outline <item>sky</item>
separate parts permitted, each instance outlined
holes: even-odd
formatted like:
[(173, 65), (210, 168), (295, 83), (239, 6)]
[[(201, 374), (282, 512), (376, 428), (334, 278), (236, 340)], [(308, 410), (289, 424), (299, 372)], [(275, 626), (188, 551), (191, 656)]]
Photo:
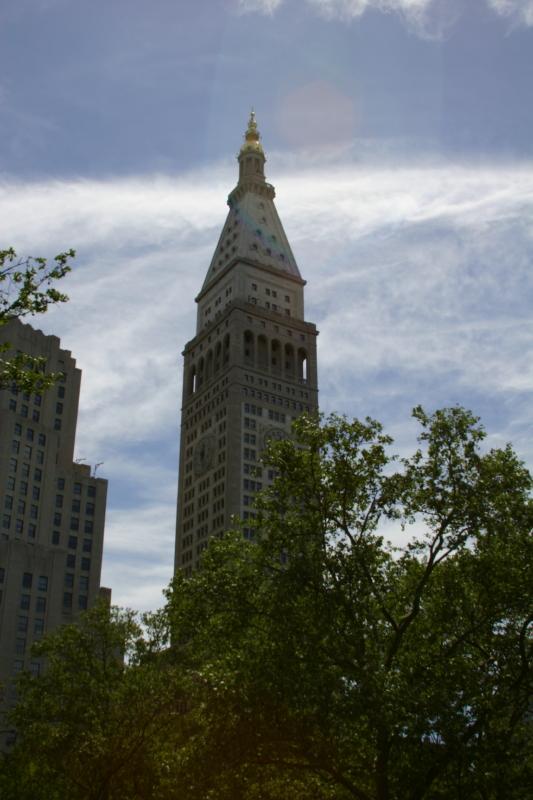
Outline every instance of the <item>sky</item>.
[(318, 326), (320, 409), (381, 420), (403, 455), (415, 449), (416, 428), (409, 413), (419, 403), (429, 411), (459, 403), (482, 417), (489, 448), (511, 441), (521, 457), (533, 468), (533, 0), (80, 0), (4, 0), (0, 8), (0, 243), (24, 254), (51, 256), (72, 246), (78, 252), (73, 272), (64, 282), (71, 301), (32, 322), (45, 332), (59, 335), (83, 371), (76, 454), (110, 481), (102, 583), (112, 587), (114, 603), (142, 610), (157, 608), (172, 574), (181, 395), (182, 348), (195, 332), (195, 302), (227, 213), (226, 198), (237, 181), (236, 158), (251, 106), (255, 108), (267, 159), (267, 179), (276, 186), (276, 204), (306, 285), (306, 318)]

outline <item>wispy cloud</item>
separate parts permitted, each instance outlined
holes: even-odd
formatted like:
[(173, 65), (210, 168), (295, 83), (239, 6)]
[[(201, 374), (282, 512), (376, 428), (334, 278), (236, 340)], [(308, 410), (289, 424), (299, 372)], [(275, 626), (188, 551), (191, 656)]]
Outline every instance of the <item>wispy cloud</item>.
[[(442, 39), (462, 15), (471, 0), (299, 0), (305, 3), (326, 19), (350, 22), (359, 18), (370, 11), (398, 14), (410, 30), (425, 39)], [(489, 8), (500, 16), (510, 18), (516, 25), (533, 26), (533, 0), (485, 0)], [(285, 0), (238, 0), (240, 10), (251, 13), (273, 14)]]
[[(270, 175), (278, 188), (278, 209), (306, 280), (306, 316), (319, 327), (319, 369), (322, 409), (379, 417), (396, 432), (403, 447), (412, 436), (408, 410), (419, 401), (431, 408), (460, 401), (482, 414), (496, 444), (512, 438), (521, 454), (533, 464), (530, 436), (533, 387), (533, 270), (533, 164), (489, 166), (392, 164), (385, 166), (329, 161), (326, 169), (270, 154)], [(224, 199), (235, 180), (233, 165), (221, 164), (187, 176), (100, 181), (74, 181), (27, 184), (11, 182), (0, 186), (4, 240), (26, 254), (51, 254), (73, 245), (80, 253), (75, 271), (66, 281), (71, 302), (36, 321), (46, 332), (60, 334), (63, 346), (71, 349), (83, 372), (77, 451), (89, 462), (104, 461), (101, 474), (110, 479), (110, 507), (107, 526), (104, 581), (112, 585), (117, 603), (154, 608), (172, 571), (177, 461), (183, 344), (194, 335), (196, 319), (193, 299), (200, 287), (225, 216)]]
[(522, 25), (529, 27), (533, 26), (533, 0), (487, 0), (488, 5), (500, 16), (510, 18), (515, 24)]
[(283, 0), (237, 0), (239, 10), (245, 13), (250, 13), (257, 12), (265, 14), (273, 14), (283, 2)]

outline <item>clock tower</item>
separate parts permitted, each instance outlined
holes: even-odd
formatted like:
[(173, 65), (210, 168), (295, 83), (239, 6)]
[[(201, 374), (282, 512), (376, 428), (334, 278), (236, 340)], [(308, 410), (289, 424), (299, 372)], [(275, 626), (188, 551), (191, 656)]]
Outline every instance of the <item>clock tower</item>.
[[(316, 325), (304, 320), (304, 282), (274, 204), (275, 190), (265, 179), (264, 168), (266, 160), (253, 110), (238, 157), (239, 169), (238, 183), (228, 197), (229, 211), (197, 301), (197, 324), (195, 337), (185, 345), (175, 560), (175, 569), (191, 574), (211, 536), (220, 536), (231, 527), (234, 515), (246, 521), (254, 517), (254, 497), (273, 477), (261, 463), (261, 452), (269, 438), (289, 437), (292, 421), (304, 411), (317, 411)], [(244, 536), (253, 536), (245, 523)]]

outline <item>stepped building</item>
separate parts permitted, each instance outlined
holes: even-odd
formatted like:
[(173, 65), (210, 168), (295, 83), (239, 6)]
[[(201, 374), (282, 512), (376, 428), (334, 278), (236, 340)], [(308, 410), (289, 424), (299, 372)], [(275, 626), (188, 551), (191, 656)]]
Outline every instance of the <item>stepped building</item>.
[(60, 341), (14, 319), (1, 329), (0, 341), (9, 341), (14, 351), (46, 358), (46, 371), (61, 373), (61, 380), (44, 394), (29, 395), (19, 392), (15, 386), (0, 391), (0, 681), (2, 688), (0, 703), (0, 750), (14, 738), (3, 719), (3, 712), (15, 700), (14, 679), (24, 668), (37, 675), (44, 665), (30, 653), (32, 643), (60, 624), (74, 621), (79, 613), (93, 605), (100, 594), (108, 598), (109, 590), (100, 589), (100, 582), (107, 486), (107, 481), (91, 475), (89, 466), (73, 462), (81, 374), (70, 352), (60, 348)]
[[(175, 564), (175, 568), (190, 575), (210, 537), (219, 536), (230, 527), (233, 515), (245, 520), (253, 517), (254, 495), (274, 477), (261, 466), (260, 453), (269, 439), (289, 436), (292, 420), (304, 411), (317, 410), (316, 326), (304, 319), (304, 283), (274, 204), (275, 188), (264, 180), (265, 157), (253, 111), (238, 158), (239, 168), (238, 184), (228, 197), (229, 211), (202, 288), (198, 295), (196, 336), (185, 345)], [(253, 535), (247, 527), (244, 535)]]

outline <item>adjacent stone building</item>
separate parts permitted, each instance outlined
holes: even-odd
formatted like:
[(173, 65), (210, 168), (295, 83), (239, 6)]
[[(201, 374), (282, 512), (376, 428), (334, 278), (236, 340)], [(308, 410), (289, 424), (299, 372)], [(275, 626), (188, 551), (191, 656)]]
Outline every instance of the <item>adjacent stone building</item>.
[(289, 436), (293, 419), (304, 411), (316, 411), (318, 402), (315, 325), (304, 320), (304, 281), (301, 276), (274, 203), (275, 188), (264, 180), (265, 157), (253, 111), (238, 158), (239, 172), (238, 184), (228, 197), (229, 212), (197, 301), (197, 335), (185, 345), (175, 564), (175, 568), (190, 575), (209, 539), (229, 528), (234, 515), (246, 520), (253, 516), (254, 495), (274, 477), (260, 464), (260, 454), (268, 439)]
[[(0, 341), (9, 341), (14, 350), (46, 358), (46, 371), (61, 373), (61, 381), (43, 394), (25, 395), (15, 388), (0, 391), (0, 679), (3, 689), (3, 710), (15, 700), (13, 679), (23, 668), (39, 674), (43, 664), (30, 653), (32, 643), (60, 624), (74, 621), (79, 613), (94, 604), (101, 591), (100, 582), (107, 487), (107, 480), (92, 476), (88, 465), (73, 463), (81, 374), (70, 352), (61, 348), (58, 337), (48, 336), (16, 319), (0, 329)], [(0, 720), (0, 747), (8, 744), (12, 734)]]

